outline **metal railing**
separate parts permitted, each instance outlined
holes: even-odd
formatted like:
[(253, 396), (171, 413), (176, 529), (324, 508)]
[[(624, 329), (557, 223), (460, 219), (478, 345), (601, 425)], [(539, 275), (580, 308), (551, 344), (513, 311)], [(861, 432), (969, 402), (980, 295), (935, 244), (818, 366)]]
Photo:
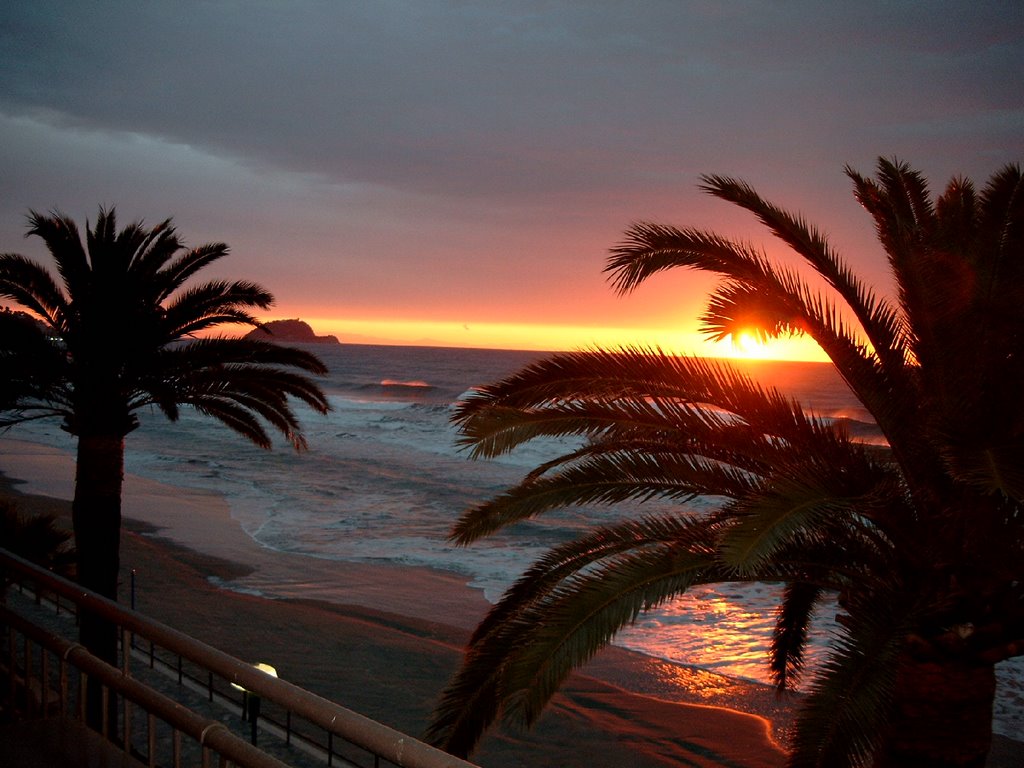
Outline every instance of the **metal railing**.
[[(182, 753), (181, 735), (187, 736), (201, 752), (204, 767), (213, 753), (220, 755), (220, 763), (259, 768), (279, 768), (288, 764), (256, 747), (257, 726), (252, 707), (244, 707), (247, 697), (259, 697), (260, 732), (278, 736), (286, 748), (275, 751), (287, 759), (291, 750), (302, 749), (295, 759), (308, 765), (311, 758), (324, 763), (378, 768), (388, 764), (402, 768), (477, 768), (471, 764), (274, 676), (172, 628), (85, 590), (0, 548), (0, 570), (6, 580), (34, 587), (37, 603), (43, 595), (61, 609), (87, 610), (119, 627), (122, 668), (117, 669), (86, 652), (82, 646), (40, 626), (6, 606), (0, 607), (0, 622), (7, 626), (7, 704), (28, 716), (44, 716), (56, 708), (61, 715), (84, 719), (84, 681), (91, 678), (103, 686), (104, 696), (122, 696), (119, 733), (104, 736), (152, 767), (158, 764), (159, 743), (169, 743), (172, 765), (179, 765)], [(163, 669), (178, 685), (199, 692), (208, 702), (221, 702), (251, 721), (251, 741), (233, 732), (222, 720), (198, 713), (134, 678), (132, 659), (144, 669)], [(158, 741), (156, 719), (168, 725), (171, 733)], [(41, 652), (33, 655), (33, 643)]]

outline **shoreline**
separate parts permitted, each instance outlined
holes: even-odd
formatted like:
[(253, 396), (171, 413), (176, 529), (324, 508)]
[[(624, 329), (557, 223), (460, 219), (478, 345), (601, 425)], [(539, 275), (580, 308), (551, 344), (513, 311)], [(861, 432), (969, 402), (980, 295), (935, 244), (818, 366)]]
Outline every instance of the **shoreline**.
[[(427, 568), (339, 562), (261, 548), (231, 517), (226, 501), (217, 494), (176, 488), (126, 474), (122, 555), (122, 603), (134, 569), (138, 610), (245, 660), (269, 660), (293, 682), (416, 737), (421, 733), (436, 696), (457, 667), (466, 637), (489, 607), (481, 592), (454, 574)], [(489, 768), (519, 765), (612, 765), (782, 766), (785, 756), (778, 742), (791, 723), (793, 698), (780, 705), (770, 688), (663, 661), (614, 646), (603, 651), (571, 679), (533, 730), (524, 734), (503, 729), (471, 757)], [(69, 516), (68, 455), (34, 443), (0, 440), (0, 497), (12, 497), (23, 512), (43, 511)], [(997, 736), (990, 767), (1020, 765), (1024, 744)], [(283, 586), (284, 597), (259, 595), (267, 585)], [(317, 639), (317, 650), (309, 652), (310, 637)]]
[[(133, 570), (137, 610), (244, 660), (272, 662), (283, 678), (415, 737), (422, 734), (437, 697), (458, 666), (467, 636), (489, 607), (481, 591), (454, 574), (426, 568), (340, 562), (278, 552), (258, 546), (230, 516), (226, 502), (215, 494), (195, 493), (126, 475), (121, 550), (121, 602), (128, 604)], [(703, 702), (684, 704), (629, 691), (598, 676), (599, 670), (618, 670), (623, 680), (644, 667), (647, 656), (612, 647), (600, 655), (595, 667), (573, 675), (531, 731), (495, 728), (470, 759), (488, 768), (539, 765), (617, 767), (626, 765), (776, 768), (785, 760), (765, 717)], [(70, 517), (70, 503), (66, 498), (33, 493), (37, 484), (59, 491), (61, 473), (69, 478), (70, 457), (46, 446), (0, 441), (0, 498), (10, 497), (23, 512)], [(280, 580), (294, 592), (313, 596), (277, 598), (253, 594), (264, 582)], [(344, 602), (316, 598), (316, 587), (321, 578), (331, 582), (326, 591), (337, 597), (338, 585), (345, 585)], [(15, 462), (8, 459), (17, 448), (28, 448)]]

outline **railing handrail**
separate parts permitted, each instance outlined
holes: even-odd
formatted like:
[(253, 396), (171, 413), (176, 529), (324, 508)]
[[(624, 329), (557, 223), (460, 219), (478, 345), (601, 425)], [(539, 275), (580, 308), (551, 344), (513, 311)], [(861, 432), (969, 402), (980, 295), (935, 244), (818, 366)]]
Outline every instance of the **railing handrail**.
[(259, 749), (229, 730), (220, 721), (200, 715), (148, 686), (123, 673), (87, 651), (84, 647), (57, 634), (44, 630), (8, 608), (0, 606), (2, 620), (70, 664), (125, 698), (131, 701), (193, 739), (203, 747), (209, 748), (237, 764), (253, 768), (289, 768), (286, 764)]
[(87, 590), (67, 579), (37, 566), (0, 547), (0, 566), (31, 579), (47, 589), (71, 600), (81, 607), (144, 638), (269, 701), (275, 702), (312, 723), (403, 768), (477, 768), (479, 767), (282, 679), (266, 674), (253, 666), (171, 627)]

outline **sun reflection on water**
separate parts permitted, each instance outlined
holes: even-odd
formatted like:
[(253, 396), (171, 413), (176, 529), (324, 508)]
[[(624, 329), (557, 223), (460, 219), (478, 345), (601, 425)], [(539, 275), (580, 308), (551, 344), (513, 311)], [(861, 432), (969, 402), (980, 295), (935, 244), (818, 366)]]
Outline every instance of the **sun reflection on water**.
[(732, 693), (737, 686), (735, 682), (723, 676), (703, 669), (684, 667), (666, 662), (652, 666), (651, 671), (655, 674), (659, 682), (683, 689), (694, 698), (698, 699), (718, 701), (723, 697)]
[[(706, 681), (700, 673), (687, 676), (687, 687), (697, 686), (697, 694), (711, 696), (720, 693), (720, 674), (769, 684), (768, 660), (776, 608), (781, 594), (781, 586), (767, 584), (741, 585), (723, 584), (694, 588), (680, 599), (638, 618), (635, 626), (619, 634), (617, 644), (677, 663), (696, 666), (715, 674), (706, 674)], [(824, 654), (825, 637), (832, 625), (829, 617), (835, 613), (827, 607), (821, 611), (805, 656), (809, 668)]]

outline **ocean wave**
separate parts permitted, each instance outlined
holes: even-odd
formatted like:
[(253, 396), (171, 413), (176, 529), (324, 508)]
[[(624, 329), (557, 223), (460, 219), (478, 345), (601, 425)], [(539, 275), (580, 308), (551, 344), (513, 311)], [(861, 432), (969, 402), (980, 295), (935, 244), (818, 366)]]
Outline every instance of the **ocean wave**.
[(379, 386), (387, 388), (402, 388), (429, 389), (434, 389), (433, 385), (425, 381), (419, 380), (410, 380), (406, 381), (386, 378), (379, 381)]

